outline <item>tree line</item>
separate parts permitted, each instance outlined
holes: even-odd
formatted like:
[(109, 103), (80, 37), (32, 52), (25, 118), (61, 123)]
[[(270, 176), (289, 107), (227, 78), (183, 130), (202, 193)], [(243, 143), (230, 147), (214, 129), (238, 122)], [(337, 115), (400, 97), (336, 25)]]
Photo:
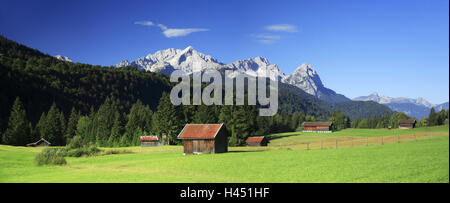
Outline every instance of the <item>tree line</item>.
[(298, 112), (291, 114), (278, 114), (272, 117), (263, 117), (257, 116), (256, 107), (248, 105), (236, 106), (225, 105), (219, 106), (208, 106), (204, 105), (194, 106), (175, 106), (171, 103), (169, 93), (163, 93), (155, 112), (150, 107), (137, 100), (130, 109), (124, 108), (119, 99), (113, 96), (107, 97), (98, 109), (91, 108), (89, 114), (83, 114), (74, 107), (66, 118), (56, 103), (52, 104), (48, 111), (42, 113), (38, 122), (34, 125), (27, 119), (27, 112), (19, 97), (16, 98), (11, 109), (7, 128), (1, 137), (1, 143), (11, 145), (22, 146), (42, 138), (57, 146), (65, 145), (77, 135), (84, 143), (91, 143), (103, 147), (112, 147), (135, 146), (140, 144), (139, 137), (145, 135), (157, 135), (160, 139), (163, 132), (167, 135), (169, 144), (181, 144), (177, 136), (186, 123), (223, 123), (229, 136), (229, 146), (243, 145), (245, 140), (250, 136), (259, 135), (266, 135), (270, 133), (300, 130), (303, 121), (315, 121), (316, 117)]

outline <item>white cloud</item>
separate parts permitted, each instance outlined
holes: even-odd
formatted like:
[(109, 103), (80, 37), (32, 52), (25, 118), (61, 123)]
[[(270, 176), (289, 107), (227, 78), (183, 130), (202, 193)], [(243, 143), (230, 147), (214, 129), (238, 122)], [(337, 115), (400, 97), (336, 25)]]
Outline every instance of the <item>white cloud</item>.
[(186, 36), (187, 35), (194, 32), (209, 31), (209, 29), (195, 28), (191, 28), (187, 29), (167, 29), (163, 31), (163, 33), (167, 38), (176, 37)]
[(274, 25), (270, 25), (265, 27), (265, 29), (270, 31), (285, 32), (298, 32), (297, 28), (293, 25), (287, 24), (278, 24)]
[(154, 25), (153, 22), (149, 21), (138, 21), (133, 24), (137, 24), (147, 26), (153, 26)]
[(209, 29), (199, 28), (187, 28), (183, 29), (177, 28), (169, 28), (166, 26), (162, 24), (154, 24), (153, 22), (149, 21), (138, 21), (133, 24), (137, 24), (147, 26), (155, 26), (159, 27), (162, 31), (163, 34), (168, 38), (185, 36), (190, 34), (194, 32), (209, 31)]
[(262, 34), (258, 34), (256, 35), (251, 35), (251, 37), (263, 39), (279, 39), (282, 38), (278, 35), (272, 35)]
[(257, 42), (265, 44), (272, 44), (277, 40), (281, 39), (282, 38), (278, 35), (259, 34), (254, 34), (250, 35), (250, 37), (255, 38)]

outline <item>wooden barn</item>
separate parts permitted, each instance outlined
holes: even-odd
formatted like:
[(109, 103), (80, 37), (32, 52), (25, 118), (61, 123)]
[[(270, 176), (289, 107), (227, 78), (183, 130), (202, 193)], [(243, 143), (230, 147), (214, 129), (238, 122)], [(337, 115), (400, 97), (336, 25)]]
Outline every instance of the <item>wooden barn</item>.
[(333, 123), (331, 122), (305, 122), (301, 125), (303, 125), (303, 132), (332, 132), (332, 127)]
[(268, 142), (267, 138), (264, 136), (256, 136), (254, 137), (249, 137), (246, 141), (247, 145), (250, 146), (267, 146)]
[(42, 138), (41, 139), (34, 143), (27, 144), (27, 147), (46, 147), (51, 145), (51, 143), (46, 140)]
[(162, 146), (162, 144), (159, 140), (157, 136), (140, 136), (141, 147), (149, 147), (158, 146)]
[(415, 128), (416, 120), (400, 120), (398, 121), (399, 125), (399, 129), (406, 129)]
[(227, 140), (227, 136), (224, 130), (223, 124), (186, 124), (182, 131), (179, 134), (177, 138), (183, 140), (184, 150), (184, 154), (190, 154), (213, 153), (222, 153), (228, 151)]

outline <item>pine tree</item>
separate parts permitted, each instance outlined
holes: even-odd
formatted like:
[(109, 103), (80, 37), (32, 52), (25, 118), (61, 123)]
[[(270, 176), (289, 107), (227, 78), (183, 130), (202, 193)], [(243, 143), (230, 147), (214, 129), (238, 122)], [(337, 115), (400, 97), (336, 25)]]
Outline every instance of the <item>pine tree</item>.
[(229, 146), (238, 146), (244, 144), (245, 140), (250, 136), (256, 134), (256, 120), (254, 106), (245, 105), (239, 106), (234, 106), (226, 105), (222, 106), (219, 117), (219, 122), (224, 124), (229, 135)]
[(197, 110), (194, 115), (193, 121), (191, 122), (201, 124), (206, 124), (217, 123), (217, 119), (216, 119), (214, 110), (214, 106), (211, 106), (201, 105), (199, 106), (198, 106)]
[(76, 136), (80, 136), (84, 143), (89, 143), (95, 141), (95, 138), (93, 137), (92, 130), (92, 121), (90, 117), (86, 116), (81, 116), (78, 121), (77, 123), (76, 134), (75, 132)]
[(126, 128), (127, 135), (130, 136), (130, 141), (135, 145), (139, 143), (140, 142), (136, 141), (139, 137), (140, 136), (142, 136), (144, 131), (149, 132), (151, 128), (151, 122), (153, 113), (148, 106), (144, 105), (143, 104), (139, 99), (132, 107), (129, 114), (128, 115), (128, 121), (125, 128)]
[(74, 107), (73, 107), (70, 114), (65, 133), (65, 139), (68, 140), (72, 138), (76, 135), (76, 131), (78, 122), (80, 115), (81, 114), (77, 111), (76, 111)]
[(34, 138), (37, 139), (43, 138), (43, 129), (45, 125), (46, 121), (46, 113), (44, 112), (43, 111), (38, 122), (35, 126), (34, 133)]
[(115, 113), (117, 110), (112, 98), (108, 97), (107, 97), (104, 102), (99, 108), (95, 115), (94, 119), (93, 120), (93, 124), (95, 135), (95, 141), (98, 146), (106, 146), (106, 144), (108, 140), (111, 133), (112, 125), (113, 127)]
[(124, 121), (122, 118), (126, 117), (124, 115), (120, 115), (120, 113), (116, 112), (116, 113), (112, 129), (111, 130), (111, 134), (108, 140), (108, 146), (111, 147), (119, 147), (120, 145), (120, 140), (121, 136), (123, 136), (125, 130), (124, 125)]
[(19, 146), (23, 146), (30, 142), (31, 142), (30, 128), (30, 124), (26, 117), (26, 112), (23, 105), (18, 97), (17, 97), (13, 104), (9, 119), (8, 126), (2, 138), (3, 144)]
[(429, 124), (429, 126), (434, 126), (438, 125), (438, 114), (436, 113), (434, 108), (431, 108), (428, 118)]
[(64, 119), (64, 115), (60, 112), (55, 103), (53, 103), (51, 107), (46, 116), (45, 121), (41, 127), (40, 125), (41, 136), (52, 144), (52, 145), (59, 146), (65, 145), (64, 133), (65, 131), (64, 126), (65, 128)]
[(178, 133), (180, 132), (183, 125), (180, 117), (176, 110), (175, 106), (171, 103), (169, 94), (165, 92), (161, 96), (157, 110), (153, 115), (152, 120), (152, 132), (160, 136), (162, 133), (166, 133), (170, 144), (176, 144), (181, 142), (177, 138)]

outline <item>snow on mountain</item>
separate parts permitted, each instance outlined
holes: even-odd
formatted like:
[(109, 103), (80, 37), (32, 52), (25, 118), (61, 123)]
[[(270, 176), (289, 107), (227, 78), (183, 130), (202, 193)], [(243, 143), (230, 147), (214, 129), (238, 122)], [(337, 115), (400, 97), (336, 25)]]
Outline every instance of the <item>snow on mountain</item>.
[(305, 63), (300, 66), (291, 74), (285, 77), (282, 81), (284, 83), (293, 85), (300, 88), (306, 92), (319, 98), (323, 100), (331, 102), (336, 102), (349, 101), (351, 100), (343, 95), (338, 94), (334, 91), (325, 87), (316, 71), (314, 70), (310, 64)]
[(303, 64), (297, 68), (294, 72), (286, 77), (283, 82), (289, 84), (296, 86), (302, 89), (306, 92), (312, 95), (318, 96), (318, 92), (324, 87), (320, 78), (316, 71), (312, 69), (311, 65), (307, 64)]
[(449, 109), (449, 102), (447, 102), (437, 105), (434, 106), (434, 107), (436, 111), (447, 110)]
[(170, 48), (165, 50), (157, 51), (156, 53), (148, 55), (130, 63), (126, 60), (116, 65), (116, 67), (121, 67), (129, 65), (137, 65), (138, 69), (143, 69), (147, 71), (156, 72), (161, 72), (169, 74), (175, 69), (182, 70), (189, 74), (193, 73), (194, 63), (200, 67), (204, 70), (209, 69), (218, 69), (222, 68), (223, 64), (216, 61), (217, 60), (208, 55), (203, 54), (198, 52), (190, 46), (183, 50)]
[(72, 62), (73, 61), (68, 58), (68, 57), (60, 55), (55, 55), (54, 57), (62, 61), (68, 62)]
[(281, 72), (281, 71), (276, 64), (270, 64), (268, 60), (266, 58), (260, 57), (256, 57), (254, 58), (247, 59), (245, 60), (241, 60), (231, 63), (225, 65), (226, 68), (237, 71), (237, 72), (246, 74), (252, 76), (256, 77), (257, 76), (267, 76), (273, 80), (282, 80), (286, 77), (284, 73)]
[(387, 105), (389, 107), (394, 111), (403, 112), (409, 116), (418, 118), (427, 117), (430, 110), (433, 106), (437, 111), (444, 109), (448, 109), (448, 102), (438, 105), (433, 104), (421, 97), (419, 97), (416, 99), (402, 97), (392, 98), (394, 97), (383, 96), (377, 95), (379, 94), (375, 92), (371, 94), (372, 95), (357, 97), (352, 100), (359, 101), (373, 101), (378, 103)]
[(193, 73), (194, 66), (200, 67), (204, 70), (209, 69), (221, 70), (222, 69), (235, 71), (236, 72), (228, 75), (230, 77), (235, 77), (237, 73), (243, 73), (252, 76), (267, 76), (273, 80), (277, 79), (281, 82), (296, 86), (308, 93), (324, 100), (332, 102), (347, 101), (351, 100), (342, 95), (337, 94), (331, 89), (325, 88), (319, 76), (313, 68), (308, 64), (301, 64), (293, 74), (286, 76), (279, 68), (277, 64), (270, 64), (266, 58), (261, 57), (257, 57), (241, 60), (226, 64), (219, 62), (210, 56), (201, 53), (189, 46), (183, 50), (170, 48), (171, 49), (162, 50), (130, 62), (126, 60), (119, 63), (115, 67), (133, 66), (136, 65), (139, 69), (143, 69), (147, 71), (169, 74), (175, 70), (182, 70), (189, 74)]

